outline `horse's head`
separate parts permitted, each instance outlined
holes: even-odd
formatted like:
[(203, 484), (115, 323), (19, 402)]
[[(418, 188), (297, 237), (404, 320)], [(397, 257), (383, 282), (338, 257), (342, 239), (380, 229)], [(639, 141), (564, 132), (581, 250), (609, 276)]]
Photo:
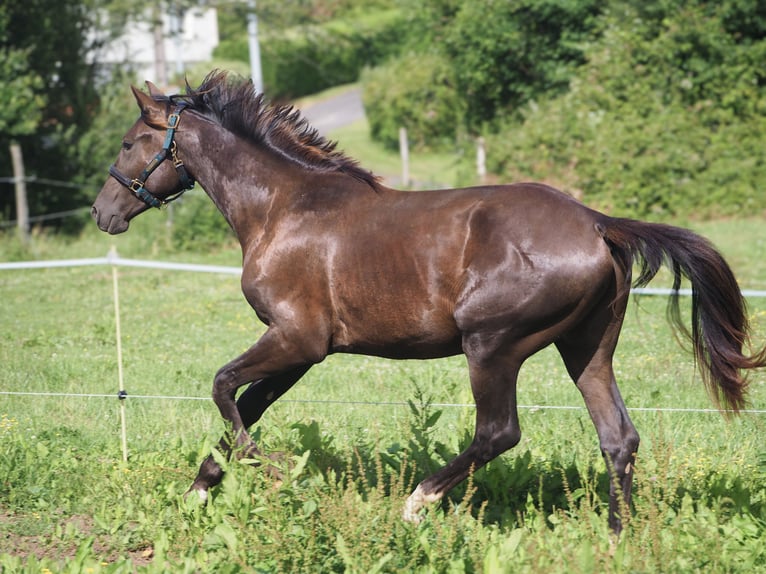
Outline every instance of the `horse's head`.
[(178, 158), (174, 136), (184, 104), (175, 105), (149, 82), (147, 82), (151, 96), (131, 87), (142, 115), (124, 136), (120, 153), (109, 171), (110, 175), (93, 204), (92, 214), (100, 229), (111, 234), (118, 234), (126, 231), (132, 218), (152, 207), (159, 207), (176, 198), (194, 185), (194, 181)]

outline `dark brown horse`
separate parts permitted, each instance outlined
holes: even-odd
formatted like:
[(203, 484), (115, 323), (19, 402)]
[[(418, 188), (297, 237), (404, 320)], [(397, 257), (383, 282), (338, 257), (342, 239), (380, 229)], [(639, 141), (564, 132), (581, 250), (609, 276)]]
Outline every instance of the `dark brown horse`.
[[(742, 354), (748, 331), (744, 302), (729, 266), (707, 240), (681, 228), (608, 217), (545, 185), (533, 183), (407, 193), (388, 188), (311, 129), (292, 108), (267, 106), (250, 84), (215, 72), (196, 90), (167, 98), (150, 85), (150, 96), (133, 89), (142, 116), (125, 135), (118, 158), (91, 211), (101, 230), (114, 234), (126, 231), (132, 218), (179, 195), (197, 179), (235, 232), (243, 252), (242, 290), (248, 302), (269, 329), (250, 349), (220, 369), (214, 379), (213, 399), (232, 430), (220, 441), (224, 452), (259, 453), (247, 429), (312, 366), (332, 353), (348, 352), (400, 359), (465, 355), (476, 408), (475, 436), (470, 446), (444, 468), (422, 481), (405, 503), (404, 518), (417, 521), (424, 505), (438, 500), (471, 472), (517, 444), (521, 436), (516, 403), (516, 379), (523, 361), (548, 345), (555, 344), (591, 415), (611, 477), (609, 521), (615, 532), (621, 529), (621, 510), (629, 506), (633, 469), (639, 438), (617, 389), (612, 362), (627, 303), (634, 260), (641, 265), (636, 285), (646, 284), (664, 263), (673, 271), (676, 289), (685, 275), (693, 287), (691, 340), (704, 381), (719, 406), (736, 411), (744, 405), (746, 384), (739, 371), (766, 365), (766, 351), (749, 357)], [(212, 457), (205, 459), (190, 489), (206, 499), (208, 489), (220, 482), (223, 473)], [(681, 329), (676, 296), (670, 302), (671, 317)], [(238, 388), (250, 385), (237, 400)]]

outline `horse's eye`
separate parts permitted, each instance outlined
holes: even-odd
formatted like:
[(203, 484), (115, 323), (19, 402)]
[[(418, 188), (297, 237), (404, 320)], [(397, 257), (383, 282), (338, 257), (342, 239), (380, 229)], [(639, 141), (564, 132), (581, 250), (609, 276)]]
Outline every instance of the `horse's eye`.
[(123, 141), (122, 144), (122, 149), (126, 150), (130, 150), (132, 148), (133, 144), (133, 143), (127, 141)]

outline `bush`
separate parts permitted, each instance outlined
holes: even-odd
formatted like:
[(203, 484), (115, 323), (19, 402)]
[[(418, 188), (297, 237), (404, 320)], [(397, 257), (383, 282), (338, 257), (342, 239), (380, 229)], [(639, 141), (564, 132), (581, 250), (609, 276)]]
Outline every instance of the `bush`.
[(576, 67), (584, 62), (583, 42), (593, 39), (604, 4), (596, 0), (522, 0), (514, 2), (502, 2), (495, 0), (476, 0), (471, 2), (464, 2), (447, 28), (444, 37), (444, 49), (454, 71), (458, 89), (466, 97), (468, 129), (475, 133), (481, 128), (482, 124), (495, 118), (499, 112), (517, 110), (520, 106), (545, 94), (549, 96), (566, 90)]
[(526, 107), (522, 124), (511, 116), (496, 125), (497, 135), (488, 135), (489, 167), (504, 178), (548, 180), (597, 206), (619, 215), (665, 219), (680, 216), (708, 217), (756, 212), (766, 208), (766, 199), (760, 189), (766, 175), (766, 163), (755, 151), (766, 145), (766, 83), (758, 63), (766, 54), (766, 41), (727, 32), (715, 7), (686, 3), (673, 14), (660, 13), (657, 20), (635, 18), (634, 13), (615, 14), (601, 42), (591, 47), (587, 64), (579, 70), (567, 94)]
[(380, 68), (365, 71), (362, 77), (363, 99), (372, 137), (392, 149), (397, 149), (400, 127), (406, 127), (411, 144), (416, 148), (441, 147), (454, 144), (456, 136), (463, 124), (464, 101), (456, 89), (454, 76), (447, 60), (440, 55), (412, 53), (395, 60)]
[(202, 190), (194, 190), (185, 194), (180, 200), (173, 204), (174, 211), (173, 216), (172, 239), (173, 246), (178, 249), (184, 250), (203, 251), (217, 249), (224, 245), (236, 241), (233, 232), (224, 218), (211, 201)]

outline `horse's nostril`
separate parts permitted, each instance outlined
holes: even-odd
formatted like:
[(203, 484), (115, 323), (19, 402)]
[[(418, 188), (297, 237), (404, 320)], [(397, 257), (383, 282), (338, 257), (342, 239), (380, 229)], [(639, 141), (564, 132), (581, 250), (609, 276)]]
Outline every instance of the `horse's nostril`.
[(97, 219), (98, 215), (98, 211), (95, 205), (91, 207), (91, 216), (95, 219)]

